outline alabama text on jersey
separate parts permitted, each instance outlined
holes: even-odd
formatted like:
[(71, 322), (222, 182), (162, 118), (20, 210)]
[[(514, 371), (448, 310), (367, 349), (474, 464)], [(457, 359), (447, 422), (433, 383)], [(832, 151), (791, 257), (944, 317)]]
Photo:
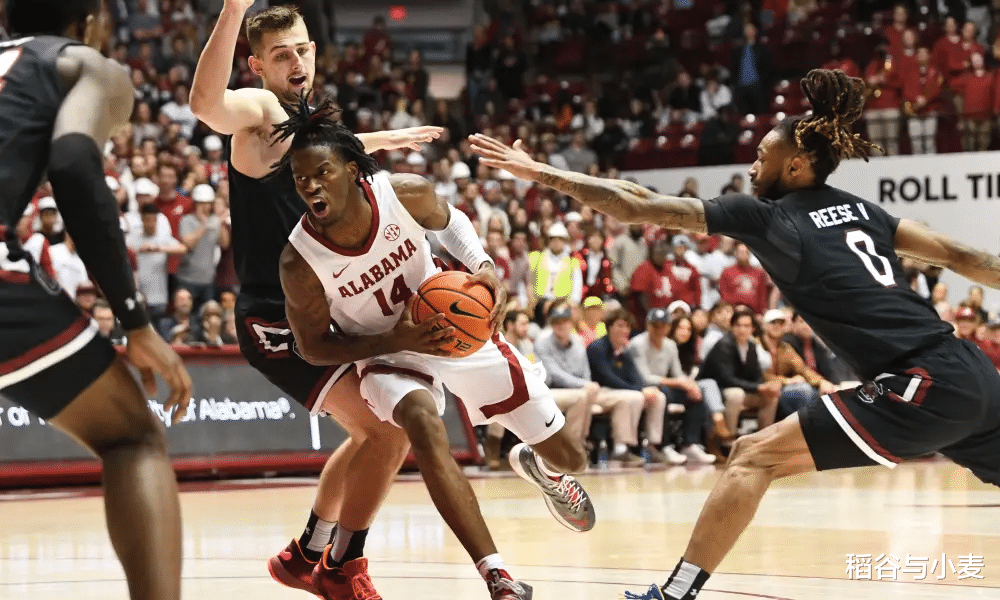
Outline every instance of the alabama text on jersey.
[(391, 330), (398, 321), (406, 302), (423, 281), (438, 271), (425, 238), (425, 229), (417, 223), (398, 199), (387, 174), (379, 173), (362, 183), (363, 192), (372, 209), (372, 229), (363, 248), (351, 250), (337, 247), (315, 230), (310, 223), (307, 215), (302, 218), (289, 237), (289, 241), (311, 267), (322, 283), (335, 327), (347, 334), (378, 334)]

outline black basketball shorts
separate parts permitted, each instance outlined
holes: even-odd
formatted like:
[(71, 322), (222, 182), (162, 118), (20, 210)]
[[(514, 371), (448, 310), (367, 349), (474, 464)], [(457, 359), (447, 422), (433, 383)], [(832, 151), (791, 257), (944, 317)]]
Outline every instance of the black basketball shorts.
[(286, 317), (284, 298), (273, 292), (267, 294), (248, 292), (244, 286), (237, 300), (236, 313), (238, 342), (242, 353), (251, 366), (261, 373), (275, 386), (301, 404), (313, 414), (320, 414), (323, 400), (329, 390), (353, 368), (353, 364), (333, 366), (319, 366), (311, 365), (299, 356), (295, 349), (293, 335)]
[(856, 388), (818, 397), (798, 410), (804, 435), (818, 471), (877, 464), (893, 467), (903, 460), (939, 452), (971, 470), (984, 482), (1000, 485), (1000, 374), (976, 345), (968, 341), (951, 338), (902, 362), (897, 366)]
[[(98, 333), (97, 324), (79, 308), (59, 284), (34, 263), (26, 260), (10, 263), (0, 256), (0, 394), (21, 405), (38, 416), (48, 420), (56, 415), (107, 370), (115, 359), (116, 351), (110, 342)], [(6, 246), (0, 243), (0, 254), (6, 255)]]

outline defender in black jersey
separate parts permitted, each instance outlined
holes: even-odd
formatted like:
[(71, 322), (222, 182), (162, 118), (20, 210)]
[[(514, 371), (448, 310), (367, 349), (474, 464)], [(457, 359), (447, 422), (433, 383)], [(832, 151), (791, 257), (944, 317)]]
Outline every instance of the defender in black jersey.
[(97, 334), (97, 324), (80, 310), (64, 290), (23, 250), (15, 233), (16, 224), (44, 174), (49, 177), (58, 206), (79, 253), (128, 333), (127, 357), (140, 369), (148, 392), (155, 393), (155, 372), (164, 377), (172, 391), (169, 403), (181, 418), (190, 401), (191, 382), (179, 358), (149, 325), (149, 318), (138, 299), (119, 224), (117, 203), (106, 185), (99, 145), (104, 145), (112, 129), (128, 121), (132, 108), (134, 90), (119, 65), (99, 55), (106, 26), (100, 0), (6, 0), (6, 11), (14, 39), (0, 43), (0, 358), (0, 393), (25, 407), (81, 442), (102, 460), (108, 529), (128, 579), (132, 599), (176, 600), (180, 597), (181, 533), (176, 481), (166, 451), (162, 425), (148, 408), (146, 398), (108, 340)]
[(837, 354), (847, 360), (866, 382), (859, 387), (820, 397), (781, 422), (735, 442), (726, 470), (704, 507), (687, 550), (664, 586), (653, 585), (642, 595), (626, 593), (627, 598), (654, 600), (693, 600), (750, 521), (771, 480), (808, 471), (882, 464), (891, 468), (903, 460), (938, 451), (970, 470), (985, 483), (1000, 484), (1000, 375), (976, 345), (954, 337), (951, 326), (941, 321), (931, 304), (910, 289), (897, 257), (907, 256), (947, 268), (980, 283), (1000, 288), (1000, 259), (954, 241), (915, 222), (891, 216), (878, 206), (824, 183), (842, 158), (866, 157), (874, 147), (849, 131), (863, 110), (864, 83), (839, 71), (813, 70), (801, 83), (814, 114), (784, 121), (764, 138), (749, 174), (757, 197), (730, 195), (708, 201), (660, 196), (629, 182), (596, 179), (535, 163), (524, 153), (487, 138), (473, 137), (473, 144), (488, 165), (549, 185), (625, 222), (649, 222), (672, 228), (729, 235), (749, 245), (785, 297)]
[[(326, 411), (352, 436), (333, 454), (322, 472), (312, 513), (302, 535), (269, 561), (270, 573), (281, 584), (316, 593), (312, 575), (325, 547), (332, 541), (331, 557), (344, 569), (320, 569), (317, 575), (341, 585), (350, 596), (353, 578), (368, 579), (362, 554), (366, 532), (409, 448), (405, 434), (390, 424), (380, 422), (361, 399), (357, 375), (352, 365), (324, 367), (310, 365), (299, 356), (285, 314), (285, 299), (279, 276), (278, 260), (295, 225), (308, 208), (296, 191), (290, 171), (269, 178), (273, 167), (288, 149), (290, 141), (272, 144), (272, 127), (289, 118), (280, 101), (295, 103), (301, 93), (311, 89), (315, 68), (315, 46), (299, 13), (292, 6), (274, 6), (251, 16), (245, 21), (252, 54), (248, 66), (262, 79), (263, 89), (228, 90), (237, 38), (253, 0), (227, 0), (199, 61), (191, 90), (192, 111), (217, 132), (230, 136), (229, 180), (234, 259), (241, 286), (237, 304), (237, 333), (242, 353), (268, 380), (315, 414)], [(366, 152), (403, 147), (414, 148), (439, 136), (440, 128), (424, 127), (390, 132), (359, 135)], [(371, 586), (370, 580), (357, 585)]]

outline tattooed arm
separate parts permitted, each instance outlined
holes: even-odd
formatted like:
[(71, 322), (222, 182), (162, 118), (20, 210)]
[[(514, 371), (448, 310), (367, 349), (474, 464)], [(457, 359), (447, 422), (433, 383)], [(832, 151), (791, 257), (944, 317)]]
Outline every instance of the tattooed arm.
[(898, 255), (920, 260), (931, 264), (949, 269), (969, 279), (981, 284), (1000, 289), (1000, 257), (978, 250), (952, 239), (947, 236), (913, 220), (901, 219), (894, 238), (895, 249)]
[(558, 169), (548, 165), (541, 165), (537, 176), (530, 178), (551, 187), (625, 223), (650, 223), (669, 228), (680, 229), (701, 233), (707, 232), (703, 202), (696, 198), (686, 198), (658, 195), (637, 184), (622, 180), (604, 179)]
[(538, 182), (579, 200), (589, 206), (626, 223), (650, 223), (672, 228), (704, 233), (707, 229), (703, 202), (698, 199), (658, 195), (636, 184), (626, 181), (597, 178), (573, 172), (565, 171), (534, 161), (521, 147), (520, 140), (514, 143), (513, 148), (486, 136), (476, 135), (470, 137), (473, 149), (483, 157), (484, 163), (492, 167), (505, 169), (517, 177)]

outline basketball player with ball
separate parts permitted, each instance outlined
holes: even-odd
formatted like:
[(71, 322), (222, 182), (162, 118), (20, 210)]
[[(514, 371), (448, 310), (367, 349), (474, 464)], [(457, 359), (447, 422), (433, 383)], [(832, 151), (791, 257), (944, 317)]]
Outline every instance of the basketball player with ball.
[[(531, 364), (496, 332), (505, 302), (503, 287), (468, 218), (435, 195), (433, 184), (419, 175), (384, 175), (353, 133), (340, 124), (329, 99), (312, 109), (303, 98), (297, 106), (286, 107), (291, 117), (275, 128), (276, 143), (293, 138), (280, 166), (290, 166), (297, 191), (310, 208), (292, 232), (279, 264), (288, 320), (302, 358), (315, 365), (354, 364), (361, 379), (361, 394), (376, 416), (405, 430), (434, 505), (468, 552), (488, 584), (493, 600), (527, 600), (532, 589), (508, 576), (469, 484), (452, 456), (441, 414), (445, 406), (444, 385), (463, 401), (474, 423), (498, 422), (524, 441), (511, 451), (510, 460), (517, 474), (539, 487), (552, 514), (567, 528), (584, 532), (594, 527), (594, 509), (584, 489), (571, 475), (587, 468), (583, 446), (563, 429), (565, 421), (543, 381), (533, 372)], [(424, 233), (435, 230), (445, 247), (473, 272), (472, 276), (456, 273), (438, 274)]]

